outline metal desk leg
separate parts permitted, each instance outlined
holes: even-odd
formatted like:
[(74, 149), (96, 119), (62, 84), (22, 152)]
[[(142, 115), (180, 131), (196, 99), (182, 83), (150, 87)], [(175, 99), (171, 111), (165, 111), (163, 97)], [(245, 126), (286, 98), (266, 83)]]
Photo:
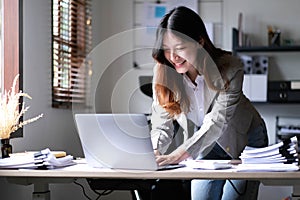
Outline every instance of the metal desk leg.
[(131, 190), (132, 200), (141, 200), (140, 196), (139, 195), (137, 190)]
[(32, 196), (32, 200), (50, 200), (50, 193), (49, 184), (52, 183), (70, 183), (74, 182), (75, 179), (73, 178), (39, 178), (21, 177), (14, 177), (10, 178), (7, 178), (8, 182), (11, 183), (27, 186), (28, 185), (32, 185), (34, 186)]
[(292, 200), (300, 200), (300, 185), (294, 185), (293, 187)]
[(49, 184), (47, 183), (35, 183), (34, 186), (34, 190), (32, 196), (32, 200), (50, 200), (50, 195)]

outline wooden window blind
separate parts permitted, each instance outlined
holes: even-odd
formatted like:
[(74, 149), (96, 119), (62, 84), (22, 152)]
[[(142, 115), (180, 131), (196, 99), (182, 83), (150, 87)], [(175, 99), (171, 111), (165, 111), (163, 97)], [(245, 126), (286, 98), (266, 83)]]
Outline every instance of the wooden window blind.
[(22, 73), (22, 29), (22, 0), (0, 0), (0, 4), (2, 1), (2, 7), (1, 11), (2, 16), (0, 20), (2, 23), (2, 27), (0, 27), (0, 35), (1, 39), (0, 44), (2, 43), (0, 52), (2, 52), (0, 56), (2, 56), (0, 59), (2, 69), (0, 71), (1, 78), (0, 89), (0, 93), (6, 89), (7, 91), (10, 90), (14, 79), (17, 74), (20, 74), (19, 81), (19, 88), (16, 88), (22, 90), (22, 82), (23, 78)]
[[(23, 0), (0, 0), (0, 4), (2, 1), (2, 19), (0, 19), (2, 23), (2, 29), (0, 35), (2, 37), (1, 56), (3, 56), (1, 61), (0, 77), (1, 81), (0, 86), (0, 94), (6, 90), (8, 91), (12, 88), (13, 81), (16, 75), (19, 74), (19, 79), (18, 83), (16, 90), (23, 90), (23, 40), (22, 42), (23, 35), (23, 25), (22, 21), (23, 17)], [(23, 128), (21, 128), (11, 134), (11, 138), (19, 137), (23, 137)]]
[(91, 50), (92, 43), (91, 20), (92, 13), (91, 12), (91, 0), (52, 0), (52, 106), (58, 108), (62, 107), (69, 108), (75, 103), (83, 104), (85, 103), (87, 90), (86, 85), (89, 73), (91, 73), (91, 61), (88, 56), (88, 55)]

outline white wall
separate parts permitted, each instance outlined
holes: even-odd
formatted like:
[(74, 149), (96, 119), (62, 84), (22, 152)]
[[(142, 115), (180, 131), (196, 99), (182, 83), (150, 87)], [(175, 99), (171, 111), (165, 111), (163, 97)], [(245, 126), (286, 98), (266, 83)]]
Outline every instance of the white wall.
[[(133, 0), (126, 0), (121, 2), (116, 0), (111, 1), (105, 0), (107, 1), (95, 1), (95, 8), (100, 11), (93, 12), (93, 26), (94, 48), (92, 52), (93, 62), (93, 83), (97, 85), (94, 102), (96, 112), (148, 112), (151, 104), (151, 99), (142, 94), (138, 87), (138, 77), (140, 74), (147, 75), (152, 75), (152, 69), (144, 70), (137, 70), (133, 68), (133, 56), (136, 49), (133, 44), (133, 34), (139, 31), (133, 28)], [(139, 97), (137, 102), (135, 97)]]
[[(23, 2), (23, 34), (24, 48), (23, 52), (24, 62), (23, 67), (24, 85), (23, 90), (32, 96), (32, 100), (26, 102), (30, 107), (29, 111), (25, 114), (25, 118), (27, 118), (43, 113), (44, 117), (38, 121), (24, 127), (24, 137), (11, 140), (14, 152), (29, 150), (39, 150), (48, 147), (53, 150), (64, 150), (68, 153), (74, 155), (75, 157), (83, 155), (79, 139), (75, 127), (71, 110), (61, 109), (56, 109), (51, 107), (51, 0), (27, 0)], [(128, 26), (123, 27), (126, 18), (119, 22), (118, 14), (130, 8), (130, 1), (103, 0), (99, 1), (93, 1), (94, 12), (98, 15), (93, 21), (96, 26), (94, 36), (94, 42), (99, 42), (114, 33), (118, 33), (121, 29), (126, 30)], [(6, 179), (0, 177), (0, 188), (1, 198), (27, 200), (31, 199), (32, 186), (23, 186), (7, 183)], [(50, 186), (52, 199), (85, 199), (79, 186), (72, 184), (55, 184)], [(129, 192), (115, 192), (105, 199), (129, 199)], [(96, 198), (86, 185), (85, 180), (79, 180), (86, 188), (91, 197)], [(109, 26), (109, 24), (115, 24), (116, 26)]]
[[(29, 125), (24, 128), (24, 137), (12, 140), (14, 151), (37, 150), (49, 147), (54, 150), (64, 150), (75, 156), (82, 156), (82, 152), (79, 139), (77, 135), (71, 111), (63, 109), (55, 109), (51, 107), (51, 6), (51, 0), (25, 0), (23, 4), (24, 62), (24, 91), (31, 95), (33, 99), (25, 102), (32, 107), (26, 114), (25, 119), (43, 112), (45, 116), (38, 121)], [(110, 58), (112, 62), (108, 65), (102, 65), (101, 60), (94, 60), (95, 74), (99, 73), (103, 75), (100, 81), (101, 85), (97, 88), (98, 94), (94, 100), (97, 104), (96, 108), (97, 112), (109, 112), (113, 109), (120, 112), (126, 112), (129, 105), (137, 105), (136, 113), (149, 107), (150, 100), (141, 96), (135, 85), (139, 74), (151, 74), (151, 71), (132, 71), (131, 39), (122, 39), (122, 33), (132, 28), (133, 0), (94, 0), (93, 5), (93, 43), (95, 50), (93, 56), (99, 58), (98, 54), (101, 47), (97, 46), (112, 44), (112, 46), (108, 46), (107, 51), (117, 55), (117, 56)], [(247, 23), (251, 18), (251, 28), (244, 29), (249, 33), (254, 32), (258, 41), (264, 42), (265, 38), (264, 26), (258, 20), (272, 19), (273, 15), (277, 20), (271, 23), (281, 23), (283, 28), (295, 22), (300, 16), (293, 8), (299, 8), (299, 1), (293, 0), (283, 2), (279, 0), (249, 1), (225, 0), (224, 5), (224, 27), (224, 37), (221, 41), (228, 47), (231, 43), (231, 26), (236, 26), (237, 20), (237, 14), (239, 10), (244, 11)], [(299, 105), (288, 105), (258, 104), (257, 107), (267, 122), (271, 142), (274, 142), (275, 126), (275, 116), (279, 114), (299, 114)], [(31, 199), (32, 186), (25, 187), (7, 183), (4, 178), (0, 179), (1, 196), (10, 199)], [(60, 184), (58, 185), (51, 185), (52, 199), (84, 199), (82, 192), (76, 184)], [(260, 194), (260, 199), (281, 199), (290, 193), (290, 187), (264, 187)], [(274, 71), (274, 79), (290, 76), (298, 78), (300, 74), (298, 69), (290, 68), (280, 71)], [(104, 199), (122, 199), (129, 199), (128, 192), (116, 192)], [(126, 89), (129, 84), (134, 89), (129, 89), (133, 96), (142, 98), (141, 102), (132, 100), (124, 102), (124, 97), (128, 98), (128, 94)], [(300, 33), (299, 27), (295, 25), (295, 29), (289, 28), (289, 36), (293, 36), (298, 42)], [(274, 10), (267, 12), (260, 8), (265, 5), (271, 6)], [(115, 52), (121, 48), (128, 52), (123, 55)], [(112, 95), (118, 95), (111, 102)], [(131, 80), (125, 84), (124, 80)], [(291, 15), (288, 21), (284, 20)], [(298, 63), (297, 59), (291, 62)], [(258, 13), (264, 13), (261, 17)], [(79, 180), (85, 185), (85, 181)], [(237, 6), (238, 10), (233, 11)], [(128, 78), (129, 73), (132, 79)], [(104, 43), (112, 41), (112, 43)]]

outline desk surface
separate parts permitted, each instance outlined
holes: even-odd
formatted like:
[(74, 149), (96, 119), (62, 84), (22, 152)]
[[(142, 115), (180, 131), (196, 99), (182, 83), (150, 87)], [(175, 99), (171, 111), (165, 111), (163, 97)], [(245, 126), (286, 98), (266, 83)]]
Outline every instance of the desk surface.
[(76, 165), (60, 169), (46, 170), (18, 169), (4, 169), (0, 170), (0, 177), (17, 178), (17, 177), (40, 178), (107, 178), (112, 179), (116, 178), (121, 179), (231, 179), (266, 180), (300, 180), (300, 171), (286, 172), (237, 172), (233, 169), (219, 170), (196, 170), (189, 168), (182, 168), (170, 170), (160, 171), (125, 170), (112, 169), (100, 168), (92, 168), (83, 162)]

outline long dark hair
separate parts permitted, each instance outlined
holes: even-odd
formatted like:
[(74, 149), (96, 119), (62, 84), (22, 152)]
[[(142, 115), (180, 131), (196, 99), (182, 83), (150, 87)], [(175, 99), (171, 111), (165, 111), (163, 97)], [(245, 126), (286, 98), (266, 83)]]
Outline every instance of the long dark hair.
[[(210, 39), (206, 30), (205, 25), (199, 15), (192, 10), (184, 6), (180, 6), (173, 9), (163, 17), (158, 27), (156, 34), (156, 41), (152, 53), (153, 58), (158, 62), (156, 74), (154, 82), (156, 95), (160, 104), (173, 116), (180, 113), (183, 109), (187, 113), (189, 106), (189, 99), (185, 92), (183, 84), (183, 77), (177, 73), (167, 73), (170, 68), (175, 70), (173, 65), (165, 58), (164, 51), (162, 47), (164, 34), (168, 31), (172, 31), (172, 33), (185, 40), (199, 43), (200, 39), (204, 41), (203, 48), (207, 53), (206, 54), (210, 63), (215, 62), (218, 69), (221, 74), (222, 75), (225, 70), (226, 65), (218, 64), (220, 58), (224, 55), (230, 53), (215, 47)], [(215, 89), (210, 83), (209, 77), (204, 71), (204, 76), (208, 85)], [(223, 77), (223, 79), (227, 79)]]

